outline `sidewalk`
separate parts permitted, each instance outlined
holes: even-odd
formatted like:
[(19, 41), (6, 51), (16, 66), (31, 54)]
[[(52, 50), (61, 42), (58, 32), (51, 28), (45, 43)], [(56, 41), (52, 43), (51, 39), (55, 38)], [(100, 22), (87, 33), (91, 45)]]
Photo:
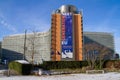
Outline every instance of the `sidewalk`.
[(99, 74), (75, 74), (63, 75), (59, 75), (45, 76), (13, 76), (5, 77), (7, 76), (0, 77), (0, 80), (120, 80), (120, 73), (114, 72), (109, 72), (111, 73)]

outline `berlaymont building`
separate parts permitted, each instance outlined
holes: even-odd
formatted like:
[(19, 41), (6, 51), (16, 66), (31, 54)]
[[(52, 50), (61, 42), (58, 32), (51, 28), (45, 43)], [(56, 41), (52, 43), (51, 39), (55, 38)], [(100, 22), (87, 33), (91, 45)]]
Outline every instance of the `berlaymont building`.
[(110, 50), (107, 56), (107, 59), (113, 59), (114, 51), (114, 38), (112, 33), (102, 32), (83, 32), (83, 23), (82, 12), (78, 10), (75, 6), (71, 5), (64, 5), (59, 8), (52, 13), (51, 23), (51, 27), (49, 31), (45, 32), (35, 32), (27, 34), (18, 34), (7, 36), (3, 38), (2, 45), (1, 58), (9, 61), (25, 59), (29, 61), (33, 61), (36, 63), (40, 63), (43, 61), (66, 61), (72, 61), (70, 60), (76, 61), (85, 60), (84, 45), (92, 43), (96, 43), (100, 45), (104, 46)]

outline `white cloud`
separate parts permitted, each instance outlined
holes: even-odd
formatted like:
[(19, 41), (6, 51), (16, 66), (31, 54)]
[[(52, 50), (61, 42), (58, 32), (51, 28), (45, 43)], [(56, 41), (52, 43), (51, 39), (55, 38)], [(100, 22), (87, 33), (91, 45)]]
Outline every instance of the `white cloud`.
[(100, 32), (109, 32), (114, 33), (118, 32), (118, 29), (116, 28), (114, 28), (108, 25), (86, 25), (83, 27), (84, 31), (93, 31), (97, 32), (95, 31)]
[(17, 31), (17, 29), (10, 24), (5, 21), (6, 20), (1, 19), (0, 23), (2, 26), (3, 27), (4, 27), (9, 30), (13, 32), (14, 33), (18, 32)]
[(4, 27), (14, 33), (18, 32), (17, 31), (17, 30), (14, 26), (10, 24), (5, 20), (5, 16), (3, 14), (1, 10), (0, 11), (0, 23), (2, 26), (0, 27)]
[(41, 32), (46, 31), (51, 27), (49, 26), (52, 24), (46, 23), (48, 22), (43, 19), (44, 18), (39, 18), (35, 16), (30, 16), (32, 17), (26, 16), (26, 20), (21, 20), (30, 27), (27, 28), (32, 29), (39, 31), (43, 31)]

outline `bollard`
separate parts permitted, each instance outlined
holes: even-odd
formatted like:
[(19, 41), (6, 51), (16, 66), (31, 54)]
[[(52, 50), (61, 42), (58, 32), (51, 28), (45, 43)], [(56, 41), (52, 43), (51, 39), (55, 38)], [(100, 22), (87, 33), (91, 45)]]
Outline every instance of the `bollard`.
[(10, 69), (8, 69), (7, 72), (7, 77), (10, 77)]
[(40, 77), (41, 74), (42, 76), (42, 70), (40, 68), (38, 73)]

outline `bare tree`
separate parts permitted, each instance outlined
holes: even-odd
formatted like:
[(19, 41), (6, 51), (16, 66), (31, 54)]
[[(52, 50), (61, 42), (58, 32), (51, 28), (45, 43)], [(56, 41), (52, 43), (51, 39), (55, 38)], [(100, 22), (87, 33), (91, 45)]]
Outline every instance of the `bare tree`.
[(31, 60), (32, 58), (31, 62), (33, 65), (34, 61), (34, 55), (38, 53), (37, 49), (36, 49), (38, 45), (37, 44), (37, 33), (38, 32), (34, 31), (33, 32), (28, 38), (28, 49), (29, 47), (28, 51), (31, 55)]
[(104, 46), (97, 43), (87, 43), (89, 44), (85, 44), (84, 47), (84, 56), (86, 61), (87, 59), (89, 66), (93, 69), (94, 69), (96, 64), (96, 61), (99, 61), (99, 68), (101, 69), (104, 61), (102, 60), (105, 60), (105, 56), (109, 54), (110, 53), (110, 49)]

